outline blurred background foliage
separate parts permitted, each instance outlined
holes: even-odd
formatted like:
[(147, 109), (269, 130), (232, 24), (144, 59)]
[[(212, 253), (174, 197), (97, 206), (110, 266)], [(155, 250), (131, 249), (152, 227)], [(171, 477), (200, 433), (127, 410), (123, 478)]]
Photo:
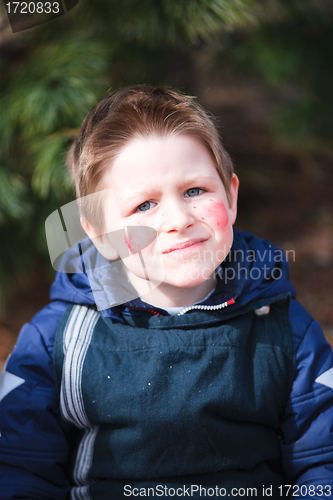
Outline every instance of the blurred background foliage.
[(274, 140), (293, 155), (332, 155), (333, 113), (333, 3), (327, 0), (124, 0), (81, 0), (79, 4), (67, 14), (47, 24), (18, 33), (12, 34), (2, 3), (0, 13), (1, 31), (0, 136), (0, 299), (3, 306), (9, 284), (15, 279), (28, 280), (34, 266), (46, 273), (52, 273), (46, 247), (44, 222), (51, 212), (74, 198), (74, 189), (64, 163), (64, 157), (86, 113), (109, 90), (136, 83), (170, 84), (192, 94), (198, 93), (198, 81), (203, 78), (212, 82), (227, 80), (253, 82), (271, 89), (276, 98), (269, 117), (268, 126)]

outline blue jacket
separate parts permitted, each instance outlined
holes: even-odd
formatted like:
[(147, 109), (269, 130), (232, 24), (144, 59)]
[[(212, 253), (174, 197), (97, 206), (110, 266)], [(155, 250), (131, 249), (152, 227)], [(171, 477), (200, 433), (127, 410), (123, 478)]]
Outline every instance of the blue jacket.
[[(226, 308), (221, 309), (221, 315), (230, 310), (237, 310), (255, 301), (264, 303), (270, 299), (287, 293), (291, 295), (290, 319), (294, 340), (296, 366), (294, 382), (281, 424), (281, 454), (286, 484), (303, 485), (302, 498), (333, 498), (333, 360), (332, 349), (326, 341), (318, 324), (295, 299), (295, 291), (289, 280), (288, 264), (278, 249), (268, 242), (257, 238), (250, 234), (235, 231), (234, 244), (230, 256), (219, 269), (220, 279), (215, 291), (203, 304), (212, 306), (229, 302)], [(68, 304), (95, 306), (95, 301), (87, 275), (58, 273), (51, 289), (51, 303), (40, 311), (21, 331), (16, 345), (0, 376), (0, 499), (5, 500), (14, 498), (56, 500), (65, 499), (70, 487), (67, 474), (69, 446), (59, 414), (58, 392), (55, 386), (53, 367), (53, 348), (56, 331)], [(133, 299), (122, 305), (103, 310), (101, 314), (115, 321), (124, 322), (124, 315), (167, 313), (153, 308), (139, 299)], [(238, 251), (242, 251), (244, 256), (240, 264)], [(290, 491), (298, 493), (295, 485)]]

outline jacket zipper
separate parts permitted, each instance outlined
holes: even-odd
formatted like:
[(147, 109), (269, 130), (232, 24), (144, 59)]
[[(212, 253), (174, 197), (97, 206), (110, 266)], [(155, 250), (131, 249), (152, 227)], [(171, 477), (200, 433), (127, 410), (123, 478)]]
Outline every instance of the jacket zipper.
[(183, 315), (189, 311), (192, 310), (196, 309), (203, 310), (217, 310), (222, 309), (230, 305), (235, 303), (235, 301), (233, 298), (228, 301), (215, 305), (195, 305), (184, 308), (183, 310), (178, 313), (178, 315)]

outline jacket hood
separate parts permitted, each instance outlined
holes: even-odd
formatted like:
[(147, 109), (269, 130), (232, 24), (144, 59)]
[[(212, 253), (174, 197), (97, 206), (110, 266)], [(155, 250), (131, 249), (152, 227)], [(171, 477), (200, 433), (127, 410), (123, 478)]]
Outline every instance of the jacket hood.
[[(200, 304), (213, 306), (223, 303), (233, 310), (255, 301), (273, 298), (288, 293), (295, 297), (295, 290), (289, 278), (289, 264), (283, 251), (268, 241), (257, 237), (250, 233), (234, 230), (234, 239), (232, 247), (227, 257), (216, 270), (218, 281), (215, 291), (211, 296)], [(154, 308), (140, 299), (132, 286), (127, 279), (121, 259), (111, 262), (103, 258), (97, 251), (90, 240), (87, 238), (79, 244), (80, 248), (81, 261), (77, 262), (77, 249), (70, 248), (62, 258), (71, 262), (71, 269), (80, 269), (80, 271), (72, 273), (57, 272), (55, 279), (51, 287), (50, 294), (51, 300), (58, 300), (70, 303), (92, 306), (97, 306), (105, 317), (117, 317), (121, 314), (142, 314), (142, 311), (158, 311), (162, 314), (168, 314), (162, 309)]]

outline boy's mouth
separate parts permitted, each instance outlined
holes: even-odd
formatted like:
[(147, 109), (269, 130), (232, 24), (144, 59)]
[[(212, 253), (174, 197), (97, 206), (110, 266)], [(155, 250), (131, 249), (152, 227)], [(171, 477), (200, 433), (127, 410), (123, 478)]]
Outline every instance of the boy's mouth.
[(163, 254), (167, 254), (178, 250), (182, 250), (193, 246), (203, 242), (206, 241), (206, 238), (195, 238), (185, 242), (177, 244), (167, 250), (163, 252)]

